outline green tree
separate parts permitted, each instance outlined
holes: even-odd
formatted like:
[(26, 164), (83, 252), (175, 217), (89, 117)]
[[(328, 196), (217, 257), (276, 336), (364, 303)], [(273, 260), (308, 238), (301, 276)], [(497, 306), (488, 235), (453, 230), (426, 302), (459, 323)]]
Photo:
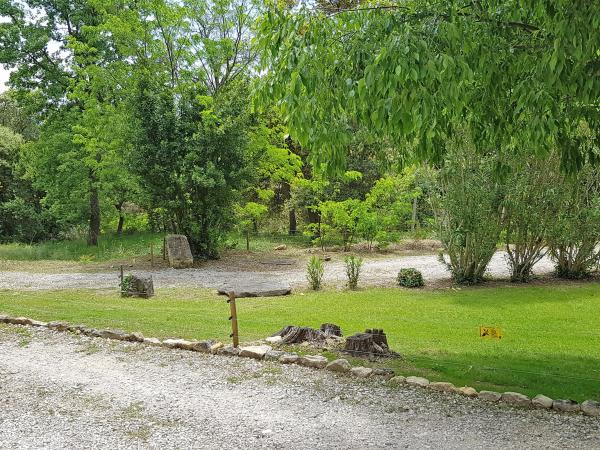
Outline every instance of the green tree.
[[(595, 3), (583, 0), (527, 1), (498, 0), (485, 2), (412, 0), (404, 2), (374, 2), (334, 11), (324, 8), (312, 8), (310, 3), (291, 8), (274, 1), (261, 19), (258, 43), (262, 56), (264, 76), (260, 93), (263, 102), (280, 102), (292, 133), (302, 145), (313, 150), (314, 158), (331, 169), (339, 168), (355, 130), (362, 129), (375, 141), (383, 142), (408, 159), (442, 162), (446, 140), (467, 127), (477, 147), (497, 154), (520, 146), (532, 153), (548, 154), (558, 142), (562, 166), (572, 170), (582, 167), (586, 160), (598, 161), (598, 156), (571, 138), (572, 132), (583, 120), (593, 129), (598, 129), (600, 88), (598, 61), (600, 10)], [(407, 144), (417, 144), (409, 153)]]
[(487, 266), (496, 250), (502, 228), (502, 185), (495, 180), (494, 173), (497, 167), (497, 156), (479, 154), (469, 136), (466, 132), (461, 137), (448, 142), (444, 164), (436, 175), (438, 190), (432, 193), (431, 199), (439, 235), (448, 258), (440, 254), (440, 259), (448, 268), (457, 283), (477, 283), (482, 281)]

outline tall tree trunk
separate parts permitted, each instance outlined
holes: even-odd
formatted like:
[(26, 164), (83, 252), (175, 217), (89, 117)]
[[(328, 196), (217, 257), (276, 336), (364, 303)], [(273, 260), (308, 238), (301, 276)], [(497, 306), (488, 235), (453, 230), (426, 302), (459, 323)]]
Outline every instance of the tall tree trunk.
[(290, 209), (289, 212), (289, 229), (288, 234), (291, 235), (295, 235), (297, 232), (297, 222), (296, 213), (295, 209)]
[(416, 229), (417, 221), (417, 214), (418, 200), (416, 197), (413, 200), (412, 213), (412, 220), (411, 229), (412, 233), (414, 233)]
[(115, 208), (117, 209), (119, 215), (119, 219), (117, 229), (116, 231), (118, 236), (120, 237), (122, 236), (125, 218), (122, 211), (123, 203), (124, 202), (119, 202), (121, 203), (115, 204)]
[(89, 232), (87, 243), (90, 246), (98, 246), (98, 238), (100, 231), (100, 209), (98, 188), (95, 184), (95, 176), (91, 175), (90, 178), (90, 195), (89, 199), (90, 205)]

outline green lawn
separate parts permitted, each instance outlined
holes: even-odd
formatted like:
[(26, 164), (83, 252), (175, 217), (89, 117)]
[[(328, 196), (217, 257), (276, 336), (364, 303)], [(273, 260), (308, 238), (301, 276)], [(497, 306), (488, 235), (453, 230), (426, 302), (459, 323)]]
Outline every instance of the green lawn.
[[(338, 323), (346, 335), (374, 327), (385, 329), (392, 348), (404, 355), (406, 360), (381, 363), (407, 374), (422, 374), (434, 380), (449, 380), (458, 385), (470, 385), (479, 389), (512, 390), (532, 395), (542, 393), (557, 398), (571, 398), (579, 401), (589, 398), (600, 400), (600, 330), (598, 326), (600, 307), (600, 283), (556, 284), (545, 286), (513, 286), (431, 291), (414, 291), (395, 289), (376, 289), (354, 292), (326, 292), (299, 294), (286, 297), (238, 299), (239, 323), (242, 341), (249, 341), (265, 337), (289, 324), (317, 326), (324, 322)], [(141, 331), (148, 336), (229, 339), (228, 306), (224, 299), (204, 290), (163, 289), (151, 300), (121, 299), (116, 293), (104, 291), (0, 292), (0, 312), (43, 320), (60, 319), (92, 326)], [(499, 341), (481, 339), (478, 335), (479, 325), (501, 326), (505, 337)]]

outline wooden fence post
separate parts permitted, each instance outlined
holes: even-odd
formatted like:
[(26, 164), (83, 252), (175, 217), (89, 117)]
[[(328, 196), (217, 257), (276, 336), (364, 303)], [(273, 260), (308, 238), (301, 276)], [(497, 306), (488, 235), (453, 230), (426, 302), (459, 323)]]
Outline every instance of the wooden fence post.
[(120, 282), (120, 289), (122, 295), (123, 293), (123, 288), (124, 272), (123, 265), (120, 265), (120, 276), (119, 274)]
[(166, 256), (167, 251), (166, 244), (166, 235), (163, 239), (163, 261), (166, 261), (167, 257)]
[(154, 267), (154, 257), (153, 246), (153, 242), (151, 242), (150, 245), (151, 264), (151, 267)]
[(231, 321), (232, 328), (232, 332), (230, 336), (233, 338), (233, 347), (236, 348), (239, 346), (238, 321), (237, 323), (237, 313), (235, 300), (236, 300), (234, 292), (230, 292), (228, 295), (229, 299), (227, 301), (230, 305), (231, 316), (229, 318)]

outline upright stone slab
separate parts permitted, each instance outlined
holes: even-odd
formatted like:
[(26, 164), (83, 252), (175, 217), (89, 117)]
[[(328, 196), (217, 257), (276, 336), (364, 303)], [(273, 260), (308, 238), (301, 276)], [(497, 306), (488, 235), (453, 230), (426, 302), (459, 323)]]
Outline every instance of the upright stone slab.
[(166, 237), (167, 255), (170, 266), (177, 269), (188, 268), (193, 267), (193, 258), (187, 237), (184, 235), (170, 235)]

